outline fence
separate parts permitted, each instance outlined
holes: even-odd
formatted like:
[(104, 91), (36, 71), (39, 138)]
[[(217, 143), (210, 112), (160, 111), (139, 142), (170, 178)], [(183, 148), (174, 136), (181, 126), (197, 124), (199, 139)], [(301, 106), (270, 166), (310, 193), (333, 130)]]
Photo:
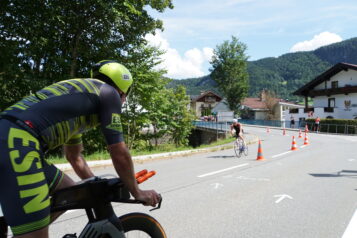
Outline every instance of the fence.
[[(239, 119), (239, 123), (250, 125), (255, 125), (271, 127), (291, 128), (300, 129), (304, 129), (307, 124), (309, 131), (315, 131), (314, 124), (313, 122), (300, 121), (296, 122), (294, 126), (290, 125), (290, 121), (264, 120), (253, 120)], [(349, 125), (333, 124), (321, 123), (320, 121), (320, 125), (318, 129), (319, 132), (331, 133), (342, 134), (357, 134), (357, 125)], [(218, 130), (221, 131), (229, 131), (230, 129), (231, 122), (215, 122), (195, 121), (193, 124), (198, 127)]]
[(193, 124), (198, 127), (210, 129), (214, 129), (220, 131), (229, 131), (230, 129), (230, 124), (232, 123), (224, 122), (217, 122), (211, 121), (213, 122), (199, 121), (194, 121)]
[(315, 127), (314, 123), (306, 123), (307, 126), (310, 131), (316, 131), (316, 129), (320, 132), (330, 133), (341, 134), (357, 134), (357, 126), (355, 125), (350, 125), (332, 124), (322, 123), (320, 122), (319, 128), (315, 128)]

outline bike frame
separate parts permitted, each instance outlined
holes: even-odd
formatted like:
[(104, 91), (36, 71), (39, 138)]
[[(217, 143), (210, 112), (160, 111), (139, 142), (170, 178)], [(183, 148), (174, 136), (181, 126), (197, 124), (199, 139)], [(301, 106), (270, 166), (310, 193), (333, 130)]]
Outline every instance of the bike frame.
[[(134, 203), (143, 203), (140, 201), (130, 199), (130, 193), (119, 178), (106, 179), (95, 177), (81, 184), (60, 190), (54, 193), (51, 199), (51, 212), (57, 212), (78, 209), (85, 209), (89, 221), (81, 233), (78, 238), (93, 237), (98, 237), (106, 234), (112, 237), (125, 238), (123, 228), (120, 221), (114, 211), (111, 202)], [(161, 205), (161, 200), (157, 207), (150, 210), (158, 209)], [(106, 232), (102, 234), (104, 230)]]

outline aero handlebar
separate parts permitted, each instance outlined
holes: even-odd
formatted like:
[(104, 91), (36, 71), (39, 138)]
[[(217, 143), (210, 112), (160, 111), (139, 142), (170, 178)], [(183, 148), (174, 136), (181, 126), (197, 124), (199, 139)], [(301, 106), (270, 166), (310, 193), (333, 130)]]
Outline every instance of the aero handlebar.
[(146, 169), (136, 173), (135, 176), (136, 179), (138, 184), (139, 184), (145, 181), (156, 174), (156, 172), (154, 171), (150, 171), (149, 173)]

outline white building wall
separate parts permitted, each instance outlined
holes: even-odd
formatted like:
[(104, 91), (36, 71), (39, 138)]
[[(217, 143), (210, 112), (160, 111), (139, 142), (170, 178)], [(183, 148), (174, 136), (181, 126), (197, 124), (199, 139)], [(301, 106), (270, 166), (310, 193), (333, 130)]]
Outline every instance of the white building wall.
[(266, 112), (264, 111), (256, 111), (255, 114), (255, 119), (258, 120), (265, 120), (266, 118)]
[(346, 85), (357, 86), (357, 71), (353, 70), (349, 70), (346, 72), (347, 71), (342, 71), (338, 73), (332, 77), (331, 78), (328, 84), (328, 88), (331, 88), (331, 82), (334, 81), (339, 81), (338, 84), (339, 87), (345, 87)]
[(325, 85), (326, 83), (326, 88), (329, 89), (333, 87), (331, 86), (333, 81), (338, 81), (338, 87), (345, 87), (345, 85), (357, 86), (357, 71), (353, 70), (349, 70), (347, 71), (342, 71), (331, 77), (330, 80), (329, 80), (318, 85), (314, 87), (314, 90), (320, 90), (325, 89)]
[[(357, 114), (357, 93), (351, 93), (347, 95), (341, 94), (336, 95), (332, 95), (329, 97), (326, 96), (322, 97), (323, 96), (313, 98), (314, 116), (318, 116), (322, 118), (326, 118), (328, 116), (332, 116), (333, 118), (340, 119), (352, 119), (356, 118)], [(328, 99), (331, 98), (335, 98), (335, 104), (334, 111), (335, 112), (331, 113), (324, 112), (324, 108), (329, 106), (328, 105)], [(345, 101), (351, 101), (351, 106), (346, 108)]]
[(317, 108), (326, 107), (328, 106), (328, 100), (326, 96), (317, 96), (311, 99), (313, 99), (313, 107), (319, 107)]
[(320, 90), (325, 89), (325, 82), (321, 82), (323, 83), (317, 85), (317, 86), (314, 87), (314, 90)]

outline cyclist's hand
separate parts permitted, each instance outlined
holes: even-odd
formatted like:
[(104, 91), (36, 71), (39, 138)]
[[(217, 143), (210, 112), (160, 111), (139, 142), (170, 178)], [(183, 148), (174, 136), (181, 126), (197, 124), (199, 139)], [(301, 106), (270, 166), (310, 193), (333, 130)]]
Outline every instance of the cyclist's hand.
[(136, 199), (143, 202), (143, 204), (147, 206), (151, 206), (155, 207), (160, 201), (161, 197), (156, 191), (152, 190), (140, 190), (140, 191), (136, 197), (134, 198)]

